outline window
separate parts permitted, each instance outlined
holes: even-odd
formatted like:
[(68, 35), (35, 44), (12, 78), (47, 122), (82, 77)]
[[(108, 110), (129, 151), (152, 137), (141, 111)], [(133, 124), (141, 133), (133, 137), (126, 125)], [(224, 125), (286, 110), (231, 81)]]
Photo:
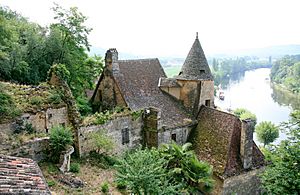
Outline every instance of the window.
[(53, 114), (48, 114), (48, 118), (51, 119), (53, 116)]
[(176, 142), (176, 134), (174, 133), (175, 134), (171, 134), (171, 139)]
[(205, 70), (200, 70), (200, 73), (205, 73)]
[(205, 106), (211, 107), (210, 106), (210, 100), (205, 100)]
[(122, 129), (122, 142), (123, 146), (124, 144), (128, 144), (129, 142), (129, 130), (127, 127), (126, 129)]

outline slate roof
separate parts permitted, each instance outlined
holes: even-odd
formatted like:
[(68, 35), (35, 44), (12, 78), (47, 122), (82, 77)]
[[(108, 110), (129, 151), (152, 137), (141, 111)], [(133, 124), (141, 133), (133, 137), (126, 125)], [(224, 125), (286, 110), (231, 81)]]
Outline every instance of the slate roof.
[(158, 85), (160, 77), (167, 77), (158, 59), (139, 59), (137, 60), (120, 60), (113, 63), (113, 75), (129, 108), (133, 110), (137, 110), (149, 107), (157, 108), (161, 110), (161, 115), (162, 125), (168, 128), (172, 128), (178, 126), (188, 125), (190, 120), (185, 120), (191, 118), (179, 102), (169, 95), (164, 93), (159, 89)]
[(0, 155), (0, 194), (45, 194), (51, 194), (46, 183), (41, 171), (36, 162), (31, 159)]
[(198, 36), (197, 36), (191, 48), (179, 74), (176, 78), (184, 80), (213, 80), (213, 76), (212, 75), (209, 67), (203, 50), (199, 41)]
[[(189, 139), (193, 144), (194, 150), (198, 158), (204, 161), (206, 161), (213, 165), (214, 173), (221, 178), (225, 178), (234, 175), (236, 175), (244, 171), (241, 160), (239, 154), (240, 143), (241, 129), (241, 121), (235, 116), (229, 113), (224, 112), (214, 109), (202, 106), (199, 113), (198, 118), (199, 123), (196, 129), (192, 133)], [(253, 167), (259, 167), (264, 165), (264, 159), (263, 155), (253, 141)]]

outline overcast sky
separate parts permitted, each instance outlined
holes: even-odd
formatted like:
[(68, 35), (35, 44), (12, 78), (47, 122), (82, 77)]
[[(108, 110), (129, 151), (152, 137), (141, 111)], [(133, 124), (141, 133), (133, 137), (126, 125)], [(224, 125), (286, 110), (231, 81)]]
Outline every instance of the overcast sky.
[[(300, 44), (300, 28), (299, 21), (300, 17), (299, 12), (300, 4), (300, 0), (179, 0), (83, 0), (65, 0), (63, 1), (55, 1), (65, 8), (72, 6), (76, 6), (84, 15), (88, 17), (87, 26), (94, 28), (89, 37), (91, 45), (95, 47), (101, 47), (105, 49), (112, 48), (117, 48), (119, 52), (124, 52), (131, 53), (135, 55), (141, 55), (157, 57), (168, 56), (175, 56), (182, 57), (186, 56), (195, 38), (196, 32), (199, 32), (199, 39), (206, 54), (218, 53), (240, 49), (257, 48), (265, 47), (275, 45)], [(52, 8), (54, 0), (0, 0), (0, 5), (5, 5), (18, 12), (32, 21), (44, 25), (51, 23), (53, 17)]]

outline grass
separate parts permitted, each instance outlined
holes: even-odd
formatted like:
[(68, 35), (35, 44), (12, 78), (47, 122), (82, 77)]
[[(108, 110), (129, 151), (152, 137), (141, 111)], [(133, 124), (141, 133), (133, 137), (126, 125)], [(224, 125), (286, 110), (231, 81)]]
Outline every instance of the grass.
[(118, 191), (114, 182), (113, 183), (114, 177), (114, 170), (110, 168), (108, 169), (102, 169), (97, 166), (91, 164), (89, 158), (84, 159), (76, 160), (70, 160), (75, 162), (80, 163), (80, 169), (79, 173), (76, 173), (76, 177), (80, 178), (84, 183), (84, 188), (71, 188), (63, 184), (58, 180), (61, 174), (58, 170), (55, 165), (45, 162), (40, 164), (41, 169), (46, 180), (49, 185), (49, 188), (52, 194), (57, 194), (61, 195), (68, 194), (75, 194), (73, 195), (82, 194), (103, 194), (103, 191), (105, 191), (105, 194), (111, 194), (118, 195), (125, 194)]

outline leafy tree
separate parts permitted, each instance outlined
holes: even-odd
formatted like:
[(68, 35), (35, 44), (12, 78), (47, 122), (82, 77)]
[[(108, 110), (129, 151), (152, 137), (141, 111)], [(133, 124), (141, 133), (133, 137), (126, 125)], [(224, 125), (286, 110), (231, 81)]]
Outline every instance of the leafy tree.
[(238, 108), (234, 110), (234, 114), (242, 120), (250, 119), (254, 121), (254, 127), (257, 121), (256, 115), (252, 113), (248, 110), (243, 108)]
[(282, 142), (277, 146), (270, 147), (269, 157), (271, 164), (266, 168), (265, 172), (261, 175), (261, 179), (263, 186), (266, 190), (268, 194), (299, 194), (300, 188), (300, 111), (294, 111), (291, 115), (290, 121), (281, 125), (281, 127), (287, 130), (288, 134), (288, 138)]
[(269, 121), (263, 121), (256, 126), (255, 131), (257, 135), (258, 141), (259, 141), (264, 144), (264, 146), (269, 144), (270, 143), (271, 143), (276, 140), (275, 139), (279, 137), (279, 131), (278, 127), (277, 127)]

